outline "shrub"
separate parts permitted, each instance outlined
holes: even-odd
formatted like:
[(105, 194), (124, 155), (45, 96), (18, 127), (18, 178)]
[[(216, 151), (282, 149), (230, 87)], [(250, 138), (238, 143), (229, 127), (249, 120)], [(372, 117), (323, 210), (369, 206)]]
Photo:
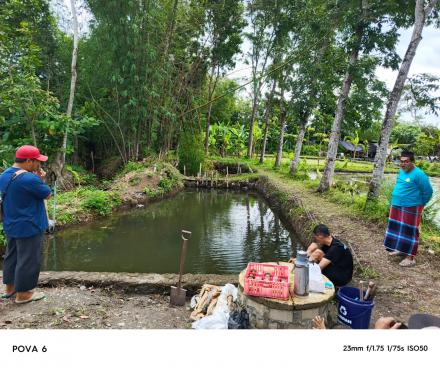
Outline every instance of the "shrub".
[(71, 174), (74, 181), (74, 184), (79, 186), (84, 185), (86, 186), (93, 185), (97, 184), (97, 178), (95, 174), (86, 171), (83, 167), (77, 166), (66, 165), (65, 170)]
[(308, 180), (309, 178), (310, 166), (307, 161), (306, 159), (302, 159), (298, 164), (298, 166), (295, 175), (294, 175), (296, 179), (301, 180)]
[(319, 154), (319, 146), (317, 145), (303, 145), (301, 152), (301, 155), (316, 156), (320, 155)]
[(150, 188), (146, 187), (144, 190), (144, 191), (148, 198), (154, 199), (159, 197), (163, 196), (165, 192), (163, 188), (159, 187), (155, 188)]
[(130, 178), (128, 182), (130, 186), (135, 186), (139, 184), (141, 180), (139, 177), (135, 176), (135, 177)]
[(122, 176), (130, 172), (137, 171), (139, 171), (145, 168), (145, 164), (143, 162), (139, 162), (129, 161), (122, 169), (119, 174), (121, 176)]
[(162, 177), (158, 185), (159, 187), (163, 189), (165, 193), (170, 191), (173, 188), (174, 184), (175, 184), (173, 179), (168, 177)]
[(203, 138), (200, 134), (196, 134), (188, 131), (189, 132), (183, 132), (180, 138), (179, 145), (178, 153), (179, 161), (179, 168), (182, 173), (185, 165), (187, 175), (195, 175), (198, 173), (201, 163), (203, 166), (204, 159), (204, 155)]
[(96, 213), (102, 216), (105, 216), (111, 213), (112, 209), (117, 205), (120, 204), (120, 198), (114, 192), (110, 192), (99, 190), (91, 190), (89, 189), (83, 193), (83, 199), (81, 203), (82, 207), (86, 209)]

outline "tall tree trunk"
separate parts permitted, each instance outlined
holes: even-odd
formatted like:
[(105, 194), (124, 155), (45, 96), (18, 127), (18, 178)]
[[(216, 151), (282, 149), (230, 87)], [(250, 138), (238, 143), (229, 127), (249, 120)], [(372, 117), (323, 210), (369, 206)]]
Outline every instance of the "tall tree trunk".
[(394, 118), (402, 92), (411, 64), (416, 53), (417, 48), (422, 38), (422, 33), (426, 19), (436, 5), (438, 0), (431, 0), (424, 9), (424, 0), (417, 0), (415, 7), (415, 21), (412, 36), (400, 68), (387, 104), (387, 108), (383, 123), (378, 147), (375, 158), (372, 180), (371, 180), (367, 197), (367, 202), (376, 199), (379, 195), (381, 182), (383, 178), (388, 146), (390, 137), (394, 123)]
[(253, 100), (251, 117), (249, 127), (248, 148), (247, 156), (248, 158), (252, 158), (253, 152), (253, 131), (255, 120), (257, 107), (258, 99), (258, 92), (255, 92)]
[(261, 153), (260, 154), (260, 158), (259, 162), (263, 164), (264, 160), (266, 149), (268, 132), (270, 123), (271, 113), (271, 109), (272, 99), (275, 91), (276, 85), (276, 80), (273, 81), (273, 82), (271, 91), (268, 97), (265, 115), (265, 127), (263, 140)]
[(295, 174), (296, 171), (298, 166), (301, 152), (305, 134), (306, 128), (306, 127), (308, 120), (309, 115), (308, 112), (304, 119), (300, 122), (300, 129), (297, 138), (295, 147), (294, 156), (291, 162), (290, 173), (291, 174)]
[[(74, 99), (77, 75), (76, 67), (78, 50), (79, 36), (78, 23), (75, 4), (75, 0), (70, 0), (72, 14), (73, 28), (73, 45), (71, 65), (71, 80), (69, 97), (66, 115), (71, 119), (72, 114)], [(62, 177), (66, 154), (68, 133), (68, 127), (66, 127), (63, 138), (62, 144), (61, 151), (56, 154), (55, 159), (53, 163), (53, 169), (60, 181), (60, 185), (63, 186), (63, 177)]]
[[(281, 164), (282, 155), (284, 143), (284, 136), (286, 124), (286, 117), (287, 113), (285, 103), (282, 99), (282, 104), (281, 109), (282, 109), (280, 117), (280, 131), (279, 142), (276, 159), (275, 164), (275, 168), (279, 168)], [(283, 96), (283, 91), (282, 94)]]
[(346, 103), (350, 90), (353, 79), (353, 69), (358, 59), (362, 36), (364, 32), (364, 24), (366, 16), (367, 6), (368, 8), (367, 0), (362, 0), (362, 18), (357, 27), (355, 32), (356, 42), (351, 53), (349, 62), (338, 101), (336, 111), (329, 142), (324, 172), (317, 190), (323, 192), (329, 189), (333, 179), (336, 159), (340, 136), (341, 126), (345, 111)]
[(35, 128), (33, 120), (31, 122), (31, 131), (33, 143), (34, 146), (37, 146), (37, 142)]
[(78, 137), (79, 136), (75, 135), (73, 137), (73, 146), (74, 148), (73, 153), (72, 160), (75, 165), (78, 165), (79, 163), (79, 154), (78, 156), (79, 144)]
[[(208, 109), (206, 118), (205, 141), (205, 154), (208, 155), (209, 145), (209, 134), (211, 119), (212, 103), (211, 101), (215, 90), (219, 75), (220, 70), (218, 66), (216, 73), (215, 70), (215, 65), (213, 65), (211, 69), (211, 75), (209, 76), (208, 95), (208, 104), (207, 109)], [(215, 77), (214, 75), (215, 72)]]

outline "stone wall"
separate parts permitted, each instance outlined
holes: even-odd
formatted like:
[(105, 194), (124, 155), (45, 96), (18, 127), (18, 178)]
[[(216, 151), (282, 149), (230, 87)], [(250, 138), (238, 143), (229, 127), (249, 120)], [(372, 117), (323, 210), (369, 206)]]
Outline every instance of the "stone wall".
[(325, 319), (327, 326), (333, 324), (332, 322), (334, 318), (333, 304), (328, 302), (314, 308), (299, 310), (293, 309), (285, 310), (275, 309), (261, 303), (259, 303), (252, 298), (247, 296), (240, 289), (239, 294), (239, 301), (246, 309), (249, 315), (250, 324), (252, 328), (265, 329), (312, 329), (312, 320), (315, 316), (319, 315)]

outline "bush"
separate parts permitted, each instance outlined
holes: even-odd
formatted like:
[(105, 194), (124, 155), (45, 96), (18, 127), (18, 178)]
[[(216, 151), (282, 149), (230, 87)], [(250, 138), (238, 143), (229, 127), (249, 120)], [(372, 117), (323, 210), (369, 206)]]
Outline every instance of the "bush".
[(204, 155), (203, 138), (200, 134), (196, 134), (188, 131), (189, 132), (183, 132), (180, 138), (179, 145), (178, 153), (179, 161), (179, 168), (182, 173), (185, 165), (187, 175), (195, 175), (198, 173), (201, 163), (203, 166), (204, 159)]
[(88, 172), (83, 168), (79, 166), (77, 166), (65, 165), (65, 170), (71, 174), (75, 185), (81, 186), (82, 185), (88, 186), (91, 185), (96, 185), (97, 183), (97, 178), (95, 174)]
[(174, 180), (172, 178), (166, 177), (162, 177), (158, 185), (159, 187), (163, 189), (165, 193), (170, 191), (173, 187), (175, 184)]
[(425, 161), (418, 161), (416, 164), (416, 166), (425, 171), (430, 169), (431, 168), (431, 164), (429, 162)]
[(153, 199), (155, 199), (164, 195), (165, 194), (165, 190), (164, 189), (160, 187), (154, 188), (150, 188), (146, 187), (144, 190), (144, 191), (148, 198)]
[(145, 164), (143, 162), (139, 162), (129, 161), (122, 169), (119, 174), (119, 176), (122, 176), (130, 172), (136, 171), (140, 171), (144, 169), (145, 168)]
[(309, 178), (309, 173), (311, 168), (306, 159), (302, 159), (298, 164), (297, 170), (296, 171), (294, 177), (299, 180), (308, 180)]
[(319, 146), (317, 145), (303, 145), (301, 152), (301, 155), (312, 156), (318, 156), (319, 154)]
[(120, 198), (114, 192), (110, 192), (99, 190), (93, 190), (89, 189), (83, 193), (83, 199), (81, 203), (82, 207), (86, 209), (96, 213), (102, 216), (105, 216), (111, 213), (113, 208), (120, 203)]

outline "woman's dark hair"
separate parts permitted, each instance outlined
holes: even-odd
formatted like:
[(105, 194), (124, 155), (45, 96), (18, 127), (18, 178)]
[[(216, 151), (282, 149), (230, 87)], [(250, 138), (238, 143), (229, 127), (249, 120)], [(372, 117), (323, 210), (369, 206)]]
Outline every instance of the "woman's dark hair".
[(401, 155), (399, 156), (401, 157), (405, 157), (409, 158), (410, 161), (413, 162), (415, 161), (414, 154), (413, 152), (409, 151), (402, 151)]
[(27, 161), (29, 159), (15, 158), (15, 163), (23, 163)]
[(313, 234), (316, 235), (330, 236), (330, 232), (329, 228), (325, 225), (324, 224), (320, 224), (316, 226), (315, 227), (313, 230)]

